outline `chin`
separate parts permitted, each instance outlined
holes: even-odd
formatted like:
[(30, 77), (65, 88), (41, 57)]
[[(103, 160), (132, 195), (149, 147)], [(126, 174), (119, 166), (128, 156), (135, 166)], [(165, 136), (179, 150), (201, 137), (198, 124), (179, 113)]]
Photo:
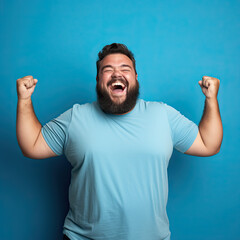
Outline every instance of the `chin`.
[(112, 102), (114, 102), (116, 104), (122, 104), (126, 99), (126, 97), (122, 98), (113, 98), (111, 97)]
[(139, 86), (138, 82), (136, 82), (136, 86), (127, 90), (125, 95), (117, 96), (117, 94), (113, 97), (112, 93), (101, 87), (99, 83), (97, 83), (96, 88), (97, 95), (98, 101), (100, 107), (105, 113), (116, 114), (123, 114), (128, 112), (133, 109), (136, 103), (137, 99), (139, 95)]

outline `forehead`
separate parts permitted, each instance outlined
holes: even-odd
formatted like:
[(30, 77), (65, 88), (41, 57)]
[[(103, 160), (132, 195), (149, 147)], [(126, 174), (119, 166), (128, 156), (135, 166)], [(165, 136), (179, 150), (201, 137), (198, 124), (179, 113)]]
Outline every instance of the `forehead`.
[(125, 64), (129, 65), (133, 67), (133, 65), (131, 59), (125, 55), (123, 54), (117, 53), (115, 54), (110, 54), (105, 57), (104, 58), (100, 63), (100, 68), (104, 66), (105, 65), (119, 66), (123, 64)]

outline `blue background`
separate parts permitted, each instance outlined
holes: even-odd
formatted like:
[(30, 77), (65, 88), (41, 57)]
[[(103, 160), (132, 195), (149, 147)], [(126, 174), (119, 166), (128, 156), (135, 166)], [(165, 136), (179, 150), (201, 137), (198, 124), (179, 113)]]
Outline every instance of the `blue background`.
[(164, 0), (103, 1), (25, 0), (0, 0), (0, 78), (1, 82), (0, 107), (1, 116), (0, 120), (1, 134), (0, 144), (1, 152), (0, 183), (0, 240), (40, 240), (61, 239), (63, 222), (68, 210), (68, 187), (70, 180), (70, 165), (64, 157), (39, 160), (28, 159), (22, 155), (16, 139), (16, 108), (17, 102), (16, 79), (31, 74), (39, 81), (32, 97), (36, 114), (40, 122), (44, 124), (68, 109), (75, 103), (91, 102), (95, 100), (95, 84), (97, 52), (105, 45), (114, 42), (125, 43), (135, 55), (140, 84), (141, 98), (148, 100), (162, 101), (176, 108), (193, 121), (199, 123), (204, 105), (204, 97), (197, 82), (205, 75), (219, 78), (221, 82), (219, 93), (219, 100), (224, 129), (224, 138), (220, 153), (215, 156), (206, 158), (187, 156), (175, 151), (169, 165), (169, 199), (167, 208), (173, 240), (201, 240), (240, 239), (240, 181), (239, 177), (240, 167), (239, 147), (240, 143), (239, 111), (240, 67), (240, 1), (192, 1), (184, 0), (180, 1)]

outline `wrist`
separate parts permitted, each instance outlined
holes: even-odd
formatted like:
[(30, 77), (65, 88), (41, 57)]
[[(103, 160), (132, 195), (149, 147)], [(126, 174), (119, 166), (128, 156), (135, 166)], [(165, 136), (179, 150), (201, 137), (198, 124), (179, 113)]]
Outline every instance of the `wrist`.
[(31, 105), (32, 103), (31, 97), (27, 98), (24, 98), (18, 97), (18, 104), (25, 105)]
[(206, 96), (205, 101), (212, 102), (217, 102), (218, 100), (217, 101), (217, 96), (213, 96), (215, 97), (207, 97)]
[(28, 102), (31, 101), (31, 97), (24, 98), (22, 97), (18, 97), (18, 101)]
[(218, 102), (217, 97), (207, 98), (206, 96), (205, 102), (205, 106), (207, 107), (216, 108), (214, 107), (218, 106)]

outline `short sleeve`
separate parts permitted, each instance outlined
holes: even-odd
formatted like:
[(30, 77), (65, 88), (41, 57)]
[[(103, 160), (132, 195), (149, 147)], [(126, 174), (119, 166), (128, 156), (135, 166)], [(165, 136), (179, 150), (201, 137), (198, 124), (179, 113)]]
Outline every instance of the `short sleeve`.
[(46, 142), (51, 149), (58, 155), (62, 155), (64, 152), (64, 148), (66, 144), (67, 140), (68, 132), (68, 128), (70, 124), (72, 116), (72, 108), (62, 114), (58, 117), (52, 120), (43, 126), (41, 130), (43, 136)]
[(173, 145), (175, 149), (183, 153), (187, 151), (191, 146), (196, 138), (196, 137), (198, 133), (198, 126), (193, 122), (188, 119), (184, 116), (178, 111), (171, 107), (166, 104), (164, 104), (167, 113), (169, 124), (171, 129)]

